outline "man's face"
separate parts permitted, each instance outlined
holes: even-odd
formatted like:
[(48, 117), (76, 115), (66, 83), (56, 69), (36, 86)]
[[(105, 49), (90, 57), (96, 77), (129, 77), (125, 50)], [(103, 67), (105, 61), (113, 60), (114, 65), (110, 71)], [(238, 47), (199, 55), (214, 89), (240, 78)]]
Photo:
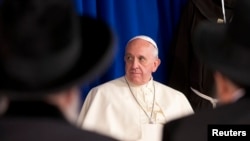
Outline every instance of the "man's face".
[(151, 79), (152, 75), (152, 73), (156, 71), (160, 63), (160, 61), (156, 55), (156, 50), (154, 46), (150, 43), (149, 42), (142, 39), (135, 39), (129, 43), (126, 49), (125, 57), (124, 58), (125, 62), (125, 66), (126, 78), (131, 82), (137, 85), (141, 85), (146, 83)]

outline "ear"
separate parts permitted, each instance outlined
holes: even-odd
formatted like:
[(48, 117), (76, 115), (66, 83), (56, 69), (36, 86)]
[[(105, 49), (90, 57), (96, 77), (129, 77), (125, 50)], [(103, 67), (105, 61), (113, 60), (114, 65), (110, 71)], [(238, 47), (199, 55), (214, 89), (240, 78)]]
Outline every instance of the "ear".
[(74, 87), (73, 87), (71, 88), (70, 88), (62, 92), (60, 104), (60, 108), (64, 115), (70, 122), (74, 123), (76, 122), (79, 111), (80, 101), (80, 96), (79, 98), (80, 94), (79, 95), (80, 91), (78, 88)]
[(153, 71), (151, 72), (155, 72), (159, 66), (161, 62), (161, 61), (158, 57), (157, 60), (156, 58), (154, 62)]
[(75, 88), (77, 87), (73, 87), (68, 89), (65, 91), (65, 97), (67, 98), (64, 99), (64, 103), (68, 105), (68, 104), (72, 104), (70, 103), (75, 102), (76, 97), (79, 96), (79, 89)]
[(46, 98), (48, 102), (54, 105), (56, 105), (62, 108), (63, 109), (65, 108), (73, 102), (75, 102), (76, 97), (79, 95), (79, 91), (76, 87), (72, 87), (62, 91), (55, 94), (48, 95)]
[(219, 72), (215, 72), (214, 75), (216, 86), (217, 96), (221, 104), (224, 104), (233, 102), (234, 98), (234, 92), (239, 88), (233, 83), (232, 82), (229, 78), (228, 78)]

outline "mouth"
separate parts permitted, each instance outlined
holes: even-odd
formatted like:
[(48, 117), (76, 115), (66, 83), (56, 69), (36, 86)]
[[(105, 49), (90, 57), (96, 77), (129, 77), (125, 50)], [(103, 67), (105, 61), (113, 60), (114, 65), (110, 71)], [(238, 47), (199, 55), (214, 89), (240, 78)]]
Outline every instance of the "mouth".
[(131, 72), (130, 75), (135, 76), (133, 77), (138, 76), (142, 73)]
[(138, 74), (140, 73), (135, 71), (137, 70), (133, 70), (129, 72), (131, 73), (129, 74)]

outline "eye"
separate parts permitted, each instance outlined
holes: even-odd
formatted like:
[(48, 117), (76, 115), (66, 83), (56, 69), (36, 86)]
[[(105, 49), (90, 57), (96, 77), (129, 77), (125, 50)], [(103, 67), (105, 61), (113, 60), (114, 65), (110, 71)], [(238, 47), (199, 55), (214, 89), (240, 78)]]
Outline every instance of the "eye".
[(127, 61), (132, 61), (133, 59), (131, 56), (127, 55), (125, 57), (126, 62)]
[(142, 62), (146, 60), (145, 57), (141, 56), (139, 58), (140, 63), (141, 62)]

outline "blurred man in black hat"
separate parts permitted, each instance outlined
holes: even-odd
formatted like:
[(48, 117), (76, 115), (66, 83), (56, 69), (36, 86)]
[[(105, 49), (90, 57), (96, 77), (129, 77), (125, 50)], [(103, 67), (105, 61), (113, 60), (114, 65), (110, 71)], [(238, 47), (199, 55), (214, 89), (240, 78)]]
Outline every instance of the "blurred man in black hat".
[[(222, 140), (226, 137), (233, 137), (236, 139), (249, 140), (250, 136), (247, 133), (247, 129), (241, 124), (250, 124), (249, 108), (250, 104), (250, 42), (249, 38), (250, 28), (250, 0), (238, 0), (236, 3), (235, 14), (230, 24), (221, 24), (203, 23), (198, 26), (194, 38), (194, 51), (201, 62), (208, 65), (213, 72), (215, 81), (217, 97), (219, 101), (218, 107), (212, 110), (206, 110), (187, 117), (175, 120), (164, 125), (163, 140), (166, 141), (200, 141), (219, 138)], [(238, 126), (232, 126), (234, 125), (240, 125)]]
[[(106, 69), (113, 57), (113, 39), (112, 32), (104, 22), (86, 16), (80, 17), (75, 13), (72, 1), (68, 0), (4, 0), (1, 4), (0, 13), (0, 96), (7, 106), (0, 119), (0, 141), (18, 141), (22, 140), (29, 141), (82, 141), (86, 140), (91, 141), (110, 141), (115, 139), (91, 132), (79, 129), (74, 125), (78, 112), (78, 106), (80, 98), (80, 93), (79, 88), (82, 84), (90, 81)], [(99, 42), (90, 42), (94, 40)]]

